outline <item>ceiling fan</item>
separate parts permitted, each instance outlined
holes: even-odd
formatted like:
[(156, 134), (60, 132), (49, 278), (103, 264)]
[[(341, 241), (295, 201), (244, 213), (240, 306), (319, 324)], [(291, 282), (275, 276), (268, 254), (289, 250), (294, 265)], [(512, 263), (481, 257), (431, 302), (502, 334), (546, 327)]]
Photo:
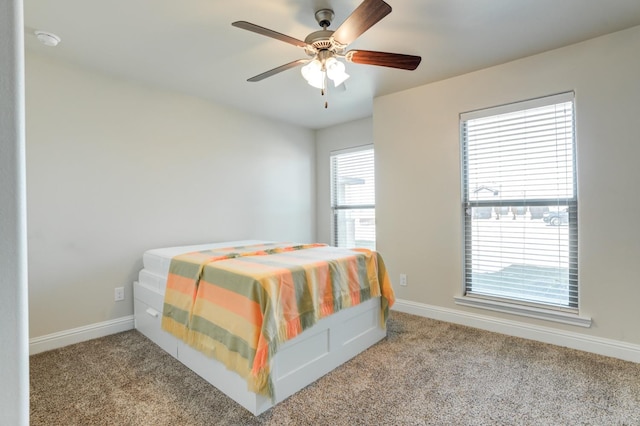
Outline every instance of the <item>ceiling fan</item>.
[(365, 50), (353, 50), (345, 51), (348, 45), (391, 12), (391, 6), (382, 0), (364, 0), (338, 28), (334, 31), (328, 29), (334, 17), (334, 12), (330, 9), (321, 9), (315, 12), (315, 17), (322, 30), (310, 33), (303, 41), (257, 25), (246, 21), (237, 21), (232, 23), (233, 26), (269, 37), (303, 48), (308, 57), (296, 60), (249, 78), (248, 82), (257, 82), (289, 69), (304, 65), (301, 70), (304, 77), (310, 85), (320, 89), (323, 96), (326, 92), (326, 81), (328, 77), (338, 88), (349, 76), (345, 71), (345, 65), (337, 59), (359, 64), (374, 65), (414, 71), (420, 63), (422, 57), (403, 54)]

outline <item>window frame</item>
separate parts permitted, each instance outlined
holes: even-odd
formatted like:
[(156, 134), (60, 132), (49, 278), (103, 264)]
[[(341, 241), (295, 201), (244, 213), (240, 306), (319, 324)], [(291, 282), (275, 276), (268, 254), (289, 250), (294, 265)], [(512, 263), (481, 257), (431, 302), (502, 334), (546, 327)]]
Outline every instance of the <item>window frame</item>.
[[(473, 111), (460, 114), (459, 120), (461, 163), (461, 191), (463, 252), (462, 277), (462, 295), (454, 298), (456, 304), (560, 322), (586, 327), (590, 327), (591, 319), (579, 315), (578, 249), (578, 183), (577, 170), (575, 92), (572, 91)], [(469, 184), (469, 172), (467, 142), (465, 135), (465, 123), (476, 118), (486, 118), (535, 108), (559, 104), (572, 101), (572, 180), (573, 190), (572, 197), (563, 197), (536, 199), (523, 199), (493, 200), (471, 200)], [(557, 204), (569, 205), (569, 228), (568, 232), (569, 250), (569, 274), (575, 274), (575, 286), (569, 286), (576, 291), (575, 298), (569, 296), (567, 306), (549, 304), (502, 295), (485, 293), (479, 294), (473, 292), (470, 280), (472, 272), (471, 266), (472, 230), (473, 219), (470, 210), (475, 207), (503, 207), (507, 204), (514, 207), (547, 206)], [(571, 242), (575, 242), (575, 247), (571, 250)]]
[(375, 217), (375, 189), (373, 194), (374, 200), (374, 204), (340, 204), (336, 202), (335, 185), (334, 179), (335, 175), (334, 170), (334, 158), (346, 154), (367, 151), (371, 151), (373, 155), (373, 159), (372, 170), (375, 178), (375, 150), (373, 144), (367, 144), (331, 151), (329, 155), (330, 193), (330, 209), (331, 213), (330, 228), (331, 235), (330, 237), (331, 245), (337, 247), (348, 247), (339, 245), (339, 233), (337, 216), (339, 211), (358, 210), (373, 210), (374, 214), (374, 238), (372, 250), (376, 248)]

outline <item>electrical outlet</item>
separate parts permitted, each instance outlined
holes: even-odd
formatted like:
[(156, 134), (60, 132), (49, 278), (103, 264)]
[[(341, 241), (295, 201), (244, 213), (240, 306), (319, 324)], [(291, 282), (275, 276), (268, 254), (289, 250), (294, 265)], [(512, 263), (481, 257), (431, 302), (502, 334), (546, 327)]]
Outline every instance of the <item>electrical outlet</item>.
[(125, 294), (124, 287), (116, 287), (115, 290), (114, 300), (117, 301), (123, 301), (125, 298)]
[(400, 285), (403, 286), (407, 286), (407, 275), (405, 274), (400, 274)]

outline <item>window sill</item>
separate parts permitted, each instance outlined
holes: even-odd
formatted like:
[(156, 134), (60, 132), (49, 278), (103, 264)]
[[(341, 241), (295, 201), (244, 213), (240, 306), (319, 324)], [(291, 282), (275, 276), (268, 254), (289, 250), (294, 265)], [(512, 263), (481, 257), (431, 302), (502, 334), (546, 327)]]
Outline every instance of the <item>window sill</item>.
[(587, 317), (582, 317), (577, 314), (536, 307), (504, 302), (485, 298), (469, 296), (454, 297), (455, 304), (466, 306), (522, 316), (550, 321), (588, 328), (591, 326), (591, 318)]

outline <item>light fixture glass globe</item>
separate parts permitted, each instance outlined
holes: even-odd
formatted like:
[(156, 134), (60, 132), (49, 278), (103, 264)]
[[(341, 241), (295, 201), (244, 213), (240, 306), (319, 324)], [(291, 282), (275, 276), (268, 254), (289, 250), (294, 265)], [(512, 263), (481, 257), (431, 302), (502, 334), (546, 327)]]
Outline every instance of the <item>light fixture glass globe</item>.
[(306, 65), (301, 68), (301, 72), (306, 81), (312, 86), (321, 89), (324, 87), (325, 72), (322, 69), (322, 63), (318, 59), (314, 59)]
[(327, 60), (325, 64), (327, 72), (327, 76), (334, 82), (335, 87), (339, 86), (350, 77), (345, 71), (345, 64), (339, 61), (336, 58), (332, 57)]

